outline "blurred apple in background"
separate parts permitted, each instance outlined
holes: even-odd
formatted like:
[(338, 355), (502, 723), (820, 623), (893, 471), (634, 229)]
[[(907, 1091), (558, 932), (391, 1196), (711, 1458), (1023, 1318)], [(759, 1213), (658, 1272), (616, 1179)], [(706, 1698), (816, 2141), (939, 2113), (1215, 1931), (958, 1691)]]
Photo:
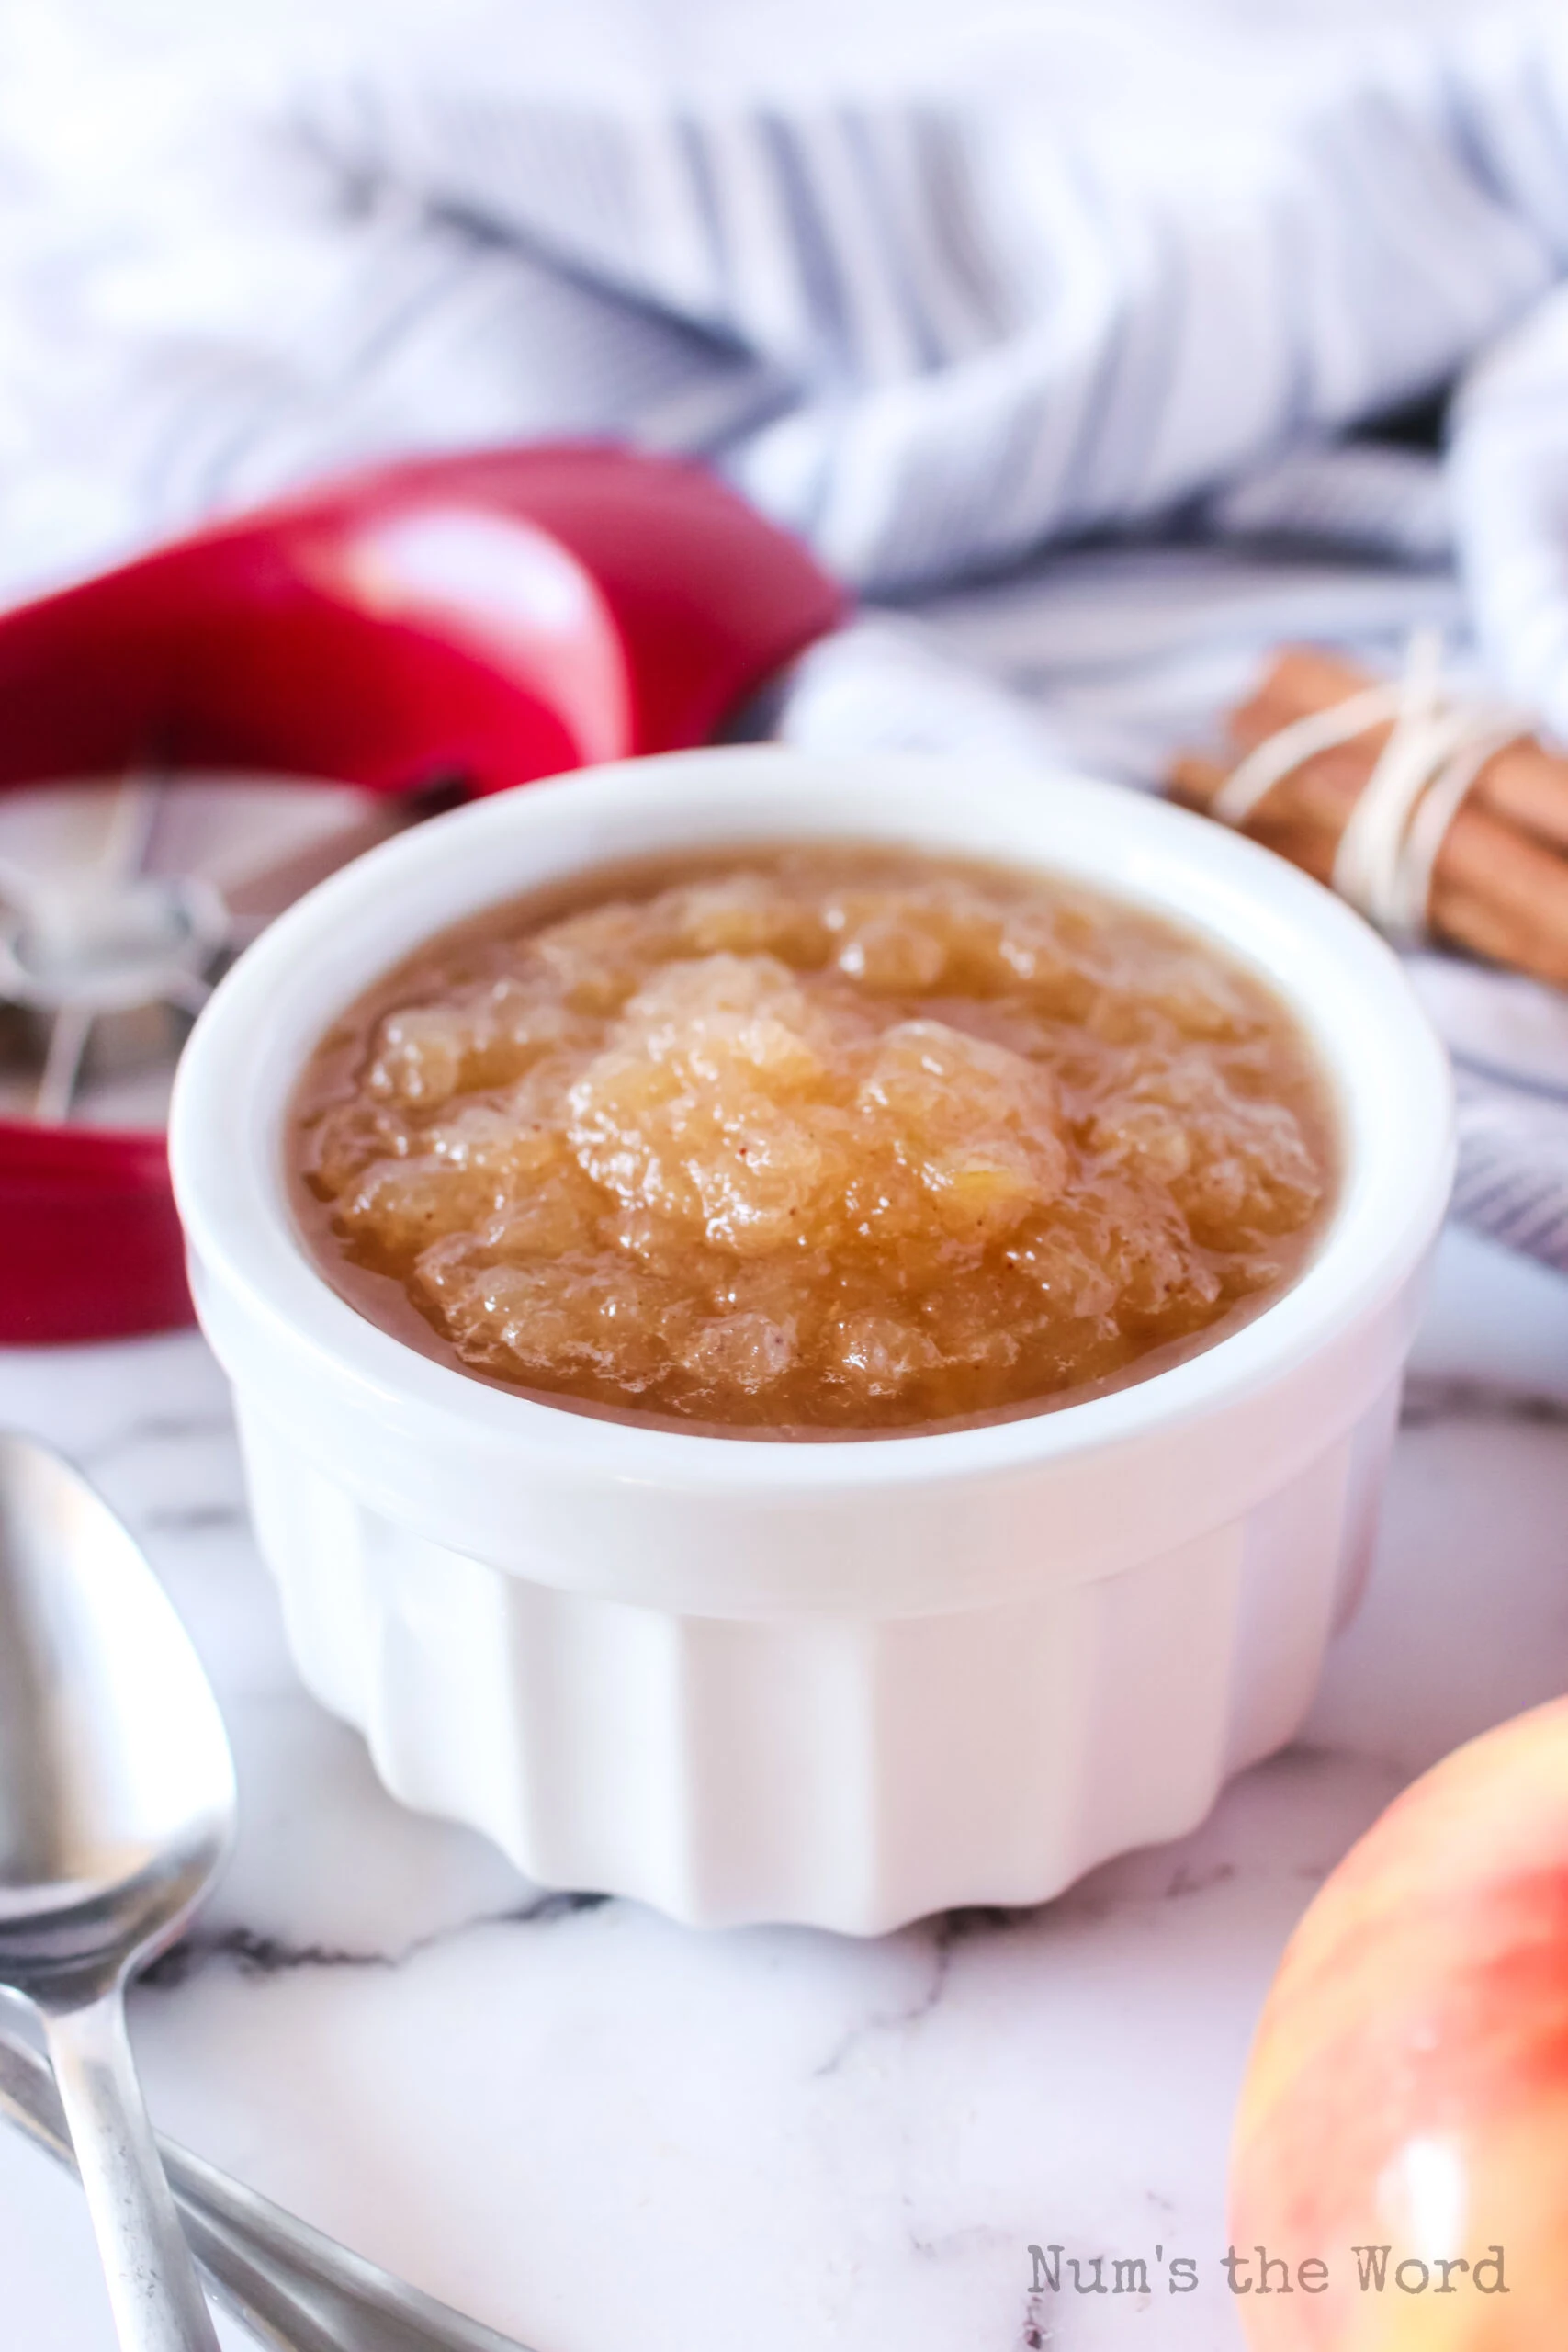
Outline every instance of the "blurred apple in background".
[[(1402, 1794), (1333, 1873), (1296, 1929), (1264, 2008), (1238, 2109), (1232, 2157), (1231, 2217), (1238, 2314), (1254, 2352), (1552, 2352), (1568, 2346), (1568, 1700), (1519, 1717), (1457, 1751)], [(1263, 2293), (1259, 2247), (1274, 2258)]]

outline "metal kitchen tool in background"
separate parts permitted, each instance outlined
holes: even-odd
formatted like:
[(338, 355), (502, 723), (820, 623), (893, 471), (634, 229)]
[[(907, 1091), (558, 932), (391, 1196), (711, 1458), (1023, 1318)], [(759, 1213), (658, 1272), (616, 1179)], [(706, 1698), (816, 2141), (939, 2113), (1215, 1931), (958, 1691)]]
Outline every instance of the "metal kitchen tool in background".
[(706, 741), (794, 657), (843, 618), (844, 597), (802, 548), (697, 467), (602, 444), (517, 447), (383, 467), (217, 526), (0, 617), (0, 1342), (86, 1339), (168, 1327), (190, 1313), (162, 1135), (162, 1110), (185, 1027), (224, 965), (263, 922), (330, 867), (436, 807), (579, 765)]

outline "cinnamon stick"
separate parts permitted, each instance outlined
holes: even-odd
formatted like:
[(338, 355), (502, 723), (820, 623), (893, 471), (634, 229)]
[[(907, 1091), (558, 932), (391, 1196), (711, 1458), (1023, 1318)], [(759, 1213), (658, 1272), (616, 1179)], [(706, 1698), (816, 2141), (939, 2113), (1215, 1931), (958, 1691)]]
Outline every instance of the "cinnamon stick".
[[(1372, 682), (1365, 672), (1320, 648), (1293, 647), (1283, 650), (1252, 696), (1233, 714), (1230, 735), (1243, 754), (1288, 724), (1345, 700)], [(1471, 805), (1488, 808), (1515, 825), (1560, 849), (1568, 850), (1568, 763), (1526, 733), (1502, 748), (1482, 770), (1472, 790)], [(1350, 749), (1374, 761), (1389, 732), (1387, 728), (1370, 731)]]
[[(1434, 935), (1480, 956), (1568, 988), (1568, 857), (1558, 853), (1568, 848), (1568, 762), (1523, 737), (1494, 755), (1450, 826), (1434, 865), (1428, 919)], [(1269, 790), (1244, 830), (1326, 883), (1331, 879), (1338, 841), (1390, 731), (1385, 727), (1306, 760)], [(1370, 683), (1366, 674), (1331, 655), (1306, 647), (1283, 651), (1250, 699), (1232, 715), (1228, 728), (1237, 760), (1287, 724), (1343, 701)], [(1231, 771), (1222, 763), (1193, 756), (1179, 760), (1168, 781), (1172, 797), (1197, 809), (1209, 809)]]

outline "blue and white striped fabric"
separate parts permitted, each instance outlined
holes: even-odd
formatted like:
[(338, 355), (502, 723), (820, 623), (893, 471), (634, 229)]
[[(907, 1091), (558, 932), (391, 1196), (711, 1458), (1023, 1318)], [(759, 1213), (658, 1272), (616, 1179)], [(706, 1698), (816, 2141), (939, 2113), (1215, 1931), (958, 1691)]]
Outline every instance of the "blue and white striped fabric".
[[(1245, 503), (1247, 481), (1371, 415), (1463, 376), (1450, 476), (1454, 535), (1481, 634), (1503, 683), (1568, 725), (1568, 13), (1499, 4), (1450, 32), (1265, 41), (1170, 7), (1100, 51), (1050, 8), (943, 92), (837, 99), (662, 97), (595, 109), (539, 98), (532, 52), (495, 8), (492, 38), (420, 68), (286, 76), (242, 117), (123, 164), (82, 223), (80, 135), (40, 198), (39, 252), (19, 225), (0, 246), (0, 295), (16, 364), (0, 393), (0, 575), (14, 579), (271, 488), (351, 455), (563, 427), (609, 428), (716, 456), (762, 505), (807, 534), (835, 570), (873, 592), (923, 593), (1088, 531), (1145, 526), (1205, 499)], [(0, 91), (0, 184), (7, 177), (6, 99)]]
[[(1063, 755), (1146, 786), (1177, 743), (1203, 736), (1272, 641), (1305, 634), (1386, 657), (1414, 621), (1440, 621), (1481, 673), (1568, 735), (1568, 11), (1496, 4), (1415, 29), (1262, 37), (1215, 8), (1066, 10), (1043, 3), (971, 54), (949, 33), (950, 69), (861, 74), (851, 96), (798, 95), (795, 77), (626, 88), (614, 107), (543, 96), (534, 20), (496, 6), (472, 36), (408, 72), (380, 62), (373, 13), (353, 69), (275, 68), (242, 100), (159, 84), (103, 83), (90, 137), (72, 68), (58, 143), (25, 74), (0, 77), (0, 588), (19, 594), (220, 508), (378, 454), (560, 431), (608, 431), (707, 456), (873, 599), (893, 607), (807, 661), (776, 720), (797, 741), (976, 743), (1043, 765)], [(1488, 977), (1469, 971), (1434, 1005), (1468, 1066), (1461, 1214), (1568, 1270), (1568, 1008), (1537, 990), (1538, 1062), (1488, 1056)], [(1346, 435), (1371, 417), (1457, 382), (1444, 458)]]
[(649, 347), (682, 330), (690, 377), (637, 389), (627, 419), (651, 435), (716, 450), (754, 498), (809, 536), (831, 566), (870, 590), (910, 594), (1089, 530), (1146, 525), (1251, 474), (1467, 369), (1450, 469), (1456, 539), (1483, 639), (1502, 682), (1568, 729), (1568, 300), (1551, 290), (1568, 268), (1568, 16), (1558, 6), (1426, 41), (1407, 36), (1322, 53), (1288, 74), (1275, 56), (1165, 60), (1179, 80), (1073, 126), (1032, 86), (960, 100), (685, 107), (618, 116), (563, 112), (471, 79), (365, 82), (323, 92), (308, 111), (318, 153), (363, 186), (392, 186), (612, 306)]
[(1480, 1079), (1461, 1068), (1459, 1093), (1460, 1157), (1451, 1211), (1458, 1219), (1504, 1244), (1562, 1271), (1568, 1271), (1568, 1098), (1532, 1097), (1516, 1089)]

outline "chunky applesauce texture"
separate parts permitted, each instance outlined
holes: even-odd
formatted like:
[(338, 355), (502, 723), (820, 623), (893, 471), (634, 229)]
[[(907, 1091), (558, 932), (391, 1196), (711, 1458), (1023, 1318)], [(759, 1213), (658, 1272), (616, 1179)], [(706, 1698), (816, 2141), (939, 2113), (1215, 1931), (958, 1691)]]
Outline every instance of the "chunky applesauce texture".
[(516, 902), (430, 943), (359, 1001), (318, 1047), (296, 1098), (293, 1143), (301, 1223), (330, 1278), (370, 1317), (489, 1380), (582, 1406), (760, 1432), (892, 1430), (1061, 1404), (1148, 1374), (1222, 1335), (1293, 1277), (1323, 1220), (1334, 1174), (1332, 1123), (1321, 1076), (1297, 1023), (1261, 983), (1196, 939), (1120, 904), (1035, 875), (917, 855), (827, 848), (740, 854), (580, 881), (575, 900)]

